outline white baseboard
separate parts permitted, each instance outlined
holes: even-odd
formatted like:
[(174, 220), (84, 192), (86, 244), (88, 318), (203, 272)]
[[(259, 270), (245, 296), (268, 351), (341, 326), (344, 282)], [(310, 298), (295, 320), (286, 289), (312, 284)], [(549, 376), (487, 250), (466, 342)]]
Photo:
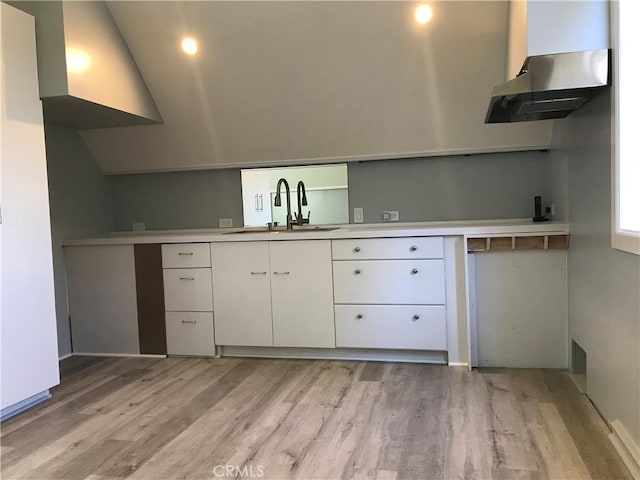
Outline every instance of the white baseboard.
[(65, 355), (59, 357), (58, 360), (60, 361), (64, 360), (73, 356), (73, 353), (69, 353)]
[(611, 422), (612, 433), (608, 435), (610, 440), (616, 449), (635, 480), (640, 480), (640, 446), (635, 443), (635, 442), (622, 423), (618, 419)]
[(468, 367), (470, 363), (466, 362), (449, 362), (448, 365), (454, 367)]
[(49, 390), (45, 390), (45, 391), (38, 393), (23, 400), (13, 405), (3, 408), (0, 412), (0, 421), (3, 421), (27, 410), (51, 398)]
[(98, 353), (78, 352), (74, 352), (70, 355), (75, 356), (80, 356), (103, 357), (122, 357), (145, 358), (166, 358), (166, 355), (152, 354), (146, 354), (124, 353)]

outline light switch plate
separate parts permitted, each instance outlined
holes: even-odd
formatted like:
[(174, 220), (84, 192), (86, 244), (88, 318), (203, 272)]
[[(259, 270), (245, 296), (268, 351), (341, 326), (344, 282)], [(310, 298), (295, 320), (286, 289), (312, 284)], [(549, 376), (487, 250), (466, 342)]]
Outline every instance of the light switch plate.
[(233, 227), (233, 219), (231, 218), (220, 218), (219, 221), (219, 228), (226, 228)]
[(353, 219), (354, 223), (363, 223), (363, 208), (359, 207), (357, 207), (353, 209)]

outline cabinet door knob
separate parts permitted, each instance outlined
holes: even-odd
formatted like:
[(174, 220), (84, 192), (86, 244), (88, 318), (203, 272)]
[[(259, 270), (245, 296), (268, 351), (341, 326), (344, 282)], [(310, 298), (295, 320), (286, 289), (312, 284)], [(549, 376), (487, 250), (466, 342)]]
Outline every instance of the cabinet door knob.
[(195, 280), (195, 277), (180, 277), (180, 280)]
[(418, 273), (418, 269), (415, 268), (411, 270), (411, 274), (414, 275)]
[(359, 275), (361, 272), (361, 270), (359, 269), (355, 269), (354, 272), (355, 275)]
[(416, 250), (418, 249), (417, 246), (413, 245), (414, 246), (411, 246), (409, 250), (412, 252), (418, 251)]
[(358, 320), (363, 318), (363, 314), (359, 313), (356, 315), (356, 319), (358, 319)]
[(415, 321), (419, 320), (420, 316), (418, 314), (414, 314), (416, 315), (413, 315), (412, 320)]
[(359, 253), (361, 250), (361, 248), (357, 246), (353, 249), (354, 254), (355, 253)]

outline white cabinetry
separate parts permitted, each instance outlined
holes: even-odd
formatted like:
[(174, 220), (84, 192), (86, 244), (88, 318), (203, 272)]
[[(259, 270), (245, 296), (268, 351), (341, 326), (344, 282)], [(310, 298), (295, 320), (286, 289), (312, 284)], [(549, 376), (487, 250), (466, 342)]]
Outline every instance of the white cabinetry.
[(211, 258), (213, 273), (213, 280), (215, 323), (216, 338), (219, 345), (264, 346), (273, 346), (271, 311), (270, 272), (268, 242), (239, 242), (237, 243), (212, 243), (211, 248)]
[(48, 389), (59, 383), (58, 360), (48, 191), (42, 108), (39, 98), (36, 64), (35, 30), (33, 17), (3, 2), (1, 6), (1, 41), (2, 69), (0, 82), (1, 144), (0, 168), (2, 172), (0, 186), (1, 210), (1, 275), (0, 398), (3, 417), (16, 413), (29, 405), (48, 398)]
[(447, 350), (445, 283), (443, 237), (429, 237), (424, 238), (411, 238), (340, 240), (333, 241), (333, 261), (336, 337), (336, 347), (430, 350)]
[(314, 240), (310, 241), (293, 241), (218, 243), (212, 244), (213, 283), (216, 337), (218, 344), (233, 346), (335, 347), (331, 269), (330, 240)]
[(272, 220), (270, 200), (270, 172), (257, 169), (259, 170), (241, 171), (242, 183), (243, 216), (244, 226), (263, 226)]
[(190, 355), (213, 356), (215, 352), (211, 265), (209, 243), (205, 244), (174, 244), (162, 245), (163, 274), (165, 301), (165, 317), (167, 337), (167, 353), (171, 355)]
[(417, 305), (413, 306), (391, 305), (336, 305), (335, 309), (336, 321), (336, 342), (338, 346), (358, 348), (386, 348), (424, 350), (447, 350), (445, 306), (431, 306)]
[(269, 242), (269, 249), (272, 275), (271, 282), (274, 345), (290, 347), (335, 347), (335, 343), (331, 261), (331, 246), (329, 240), (291, 241)]

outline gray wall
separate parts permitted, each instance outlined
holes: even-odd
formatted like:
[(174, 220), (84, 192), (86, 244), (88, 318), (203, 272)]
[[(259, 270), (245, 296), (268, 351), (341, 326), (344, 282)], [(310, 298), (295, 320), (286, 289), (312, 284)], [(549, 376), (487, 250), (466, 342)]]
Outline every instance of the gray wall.
[[(400, 210), (400, 221), (418, 221), (531, 217), (533, 213), (533, 196), (542, 194), (544, 202), (549, 196), (548, 182), (550, 157), (548, 152), (536, 151), (413, 159), (397, 159), (385, 161), (353, 162), (348, 164), (350, 216), (352, 222), (352, 207), (364, 207), (364, 223), (380, 223), (382, 210)], [(131, 230), (132, 222), (145, 222), (147, 230), (198, 228), (218, 228), (218, 218), (233, 218), (234, 226), (243, 226), (240, 170), (235, 169), (184, 172), (122, 175), (112, 176), (116, 230)]]
[(60, 242), (64, 239), (107, 235), (113, 228), (113, 211), (110, 178), (102, 176), (94, 158), (90, 154), (77, 132), (54, 126), (46, 126), (45, 131), (53, 249), (53, 256), (59, 355), (63, 356), (71, 352), (71, 343), (67, 301), (66, 282), (63, 253)]
[(554, 197), (563, 199), (560, 204), (566, 203), (564, 212), (571, 224), (571, 243), (568, 253), (569, 338), (578, 342), (587, 354), (587, 394), (608, 421), (620, 420), (636, 442), (640, 444), (640, 329), (640, 256), (612, 249), (611, 244), (611, 179), (610, 164), (612, 151), (610, 126), (611, 110), (610, 94), (606, 91), (570, 117), (555, 123), (552, 156), (552, 176), (567, 179), (564, 192), (560, 181), (554, 187)]
[(234, 226), (243, 226), (240, 169), (235, 169), (184, 172), (123, 175), (110, 177), (113, 188), (113, 200), (116, 230), (131, 230), (131, 224), (135, 222), (144, 222), (148, 230), (200, 228), (218, 228), (218, 218), (232, 218)]
[(533, 196), (542, 195), (544, 203), (548, 195), (549, 152), (526, 152), (487, 154), (467, 156), (454, 156), (420, 159), (380, 161), (349, 164), (349, 196), (352, 220), (354, 207), (364, 207), (364, 223), (380, 222), (383, 210), (399, 210), (401, 221), (427, 221), (529, 217), (533, 215)]

